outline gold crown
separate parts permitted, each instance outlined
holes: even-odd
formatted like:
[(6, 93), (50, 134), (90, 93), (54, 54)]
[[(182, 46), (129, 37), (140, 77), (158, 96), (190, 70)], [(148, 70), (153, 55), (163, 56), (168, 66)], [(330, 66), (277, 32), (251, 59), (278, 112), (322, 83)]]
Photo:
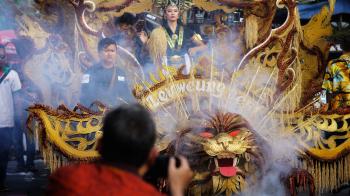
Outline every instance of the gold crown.
[(178, 7), (180, 11), (185, 11), (189, 9), (193, 5), (192, 0), (154, 0), (154, 5), (157, 7), (165, 9), (166, 7), (171, 6), (176, 6)]

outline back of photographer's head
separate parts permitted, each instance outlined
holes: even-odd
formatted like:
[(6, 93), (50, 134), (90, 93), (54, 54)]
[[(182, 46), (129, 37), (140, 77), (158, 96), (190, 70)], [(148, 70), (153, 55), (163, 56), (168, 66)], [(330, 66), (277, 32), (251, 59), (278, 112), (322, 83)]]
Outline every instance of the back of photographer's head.
[(99, 150), (103, 160), (112, 163), (120, 163), (129, 165), (137, 168), (143, 165), (147, 160), (151, 150), (154, 145), (156, 137), (156, 131), (154, 122), (149, 112), (142, 106), (138, 104), (132, 104), (128, 105), (123, 105), (109, 112), (105, 117), (103, 127), (103, 136), (101, 140), (101, 148)]

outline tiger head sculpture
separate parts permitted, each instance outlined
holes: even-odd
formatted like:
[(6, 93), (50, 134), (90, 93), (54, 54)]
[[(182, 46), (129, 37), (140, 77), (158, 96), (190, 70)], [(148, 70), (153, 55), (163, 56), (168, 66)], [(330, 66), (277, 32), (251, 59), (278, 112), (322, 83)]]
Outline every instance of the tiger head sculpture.
[(250, 186), (258, 181), (265, 168), (264, 160), (267, 158), (266, 153), (268, 149), (267, 143), (254, 132), (246, 120), (242, 116), (232, 113), (223, 113), (219, 112), (212, 116), (208, 115), (193, 117), (192, 122), (184, 128), (178, 131), (178, 135), (176, 139), (171, 142), (166, 153), (173, 155), (181, 154), (187, 157), (193, 170), (195, 171), (195, 175), (189, 189), (189, 195), (208, 195), (227, 194), (231, 195), (241, 192), (246, 186)]

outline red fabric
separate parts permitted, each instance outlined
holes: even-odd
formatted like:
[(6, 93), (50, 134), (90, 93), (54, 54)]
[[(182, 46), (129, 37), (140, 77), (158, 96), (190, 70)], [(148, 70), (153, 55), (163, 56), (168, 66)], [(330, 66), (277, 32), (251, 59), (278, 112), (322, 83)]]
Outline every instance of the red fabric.
[(47, 191), (47, 195), (54, 196), (87, 196), (91, 195), (106, 196), (118, 195), (119, 196), (159, 196), (163, 195), (152, 186), (143, 181), (140, 177), (128, 172), (108, 166), (99, 164), (90, 163), (88, 164), (81, 164), (73, 165), (61, 168), (51, 175)]

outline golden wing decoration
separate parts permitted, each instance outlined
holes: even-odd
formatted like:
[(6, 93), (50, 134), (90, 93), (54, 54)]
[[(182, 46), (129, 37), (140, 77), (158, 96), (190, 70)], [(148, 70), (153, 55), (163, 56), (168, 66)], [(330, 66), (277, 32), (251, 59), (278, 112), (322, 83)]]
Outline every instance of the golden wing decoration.
[(303, 89), (302, 103), (305, 104), (313, 98), (315, 94), (321, 90), (321, 85), (323, 78), (326, 65), (327, 67), (328, 52), (330, 47), (329, 42), (327, 42), (325, 38), (331, 35), (333, 30), (331, 26), (331, 18), (334, 10), (335, 0), (329, 0), (329, 6), (323, 6), (320, 12), (313, 16), (310, 20), (306, 25), (302, 26), (302, 39), (300, 45), (299, 53), (299, 57), (301, 60), (302, 68), (301, 66), (302, 74), (302, 91)]
[(350, 180), (350, 130), (349, 124), (350, 120), (350, 114), (310, 114), (296, 113), (283, 120), (291, 122), (286, 127), (286, 131), (291, 133), (297, 140), (298, 147), (300, 151), (304, 155), (298, 164), (298, 168), (305, 169), (311, 173), (315, 180), (316, 190), (320, 192), (337, 189), (344, 183)]
[[(78, 105), (73, 112), (62, 105), (55, 109), (53, 109), (47, 106), (37, 104), (28, 108), (30, 114), (27, 122), (27, 126), (39, 139), (39, 146), (45, 160), (49, 165), (51, 170), (55, 170), (57, 168), (70, 162), (79, 161), (89, 161), (97, 159), (99, 155), (96, 149), (98, 141), (102, 134), (101, 130), (102, 124), (102, 119), (105, 108), (101, 109), (101, 106), (98, 113)], [(76, 111), (80, 109), (80, 113)]]

